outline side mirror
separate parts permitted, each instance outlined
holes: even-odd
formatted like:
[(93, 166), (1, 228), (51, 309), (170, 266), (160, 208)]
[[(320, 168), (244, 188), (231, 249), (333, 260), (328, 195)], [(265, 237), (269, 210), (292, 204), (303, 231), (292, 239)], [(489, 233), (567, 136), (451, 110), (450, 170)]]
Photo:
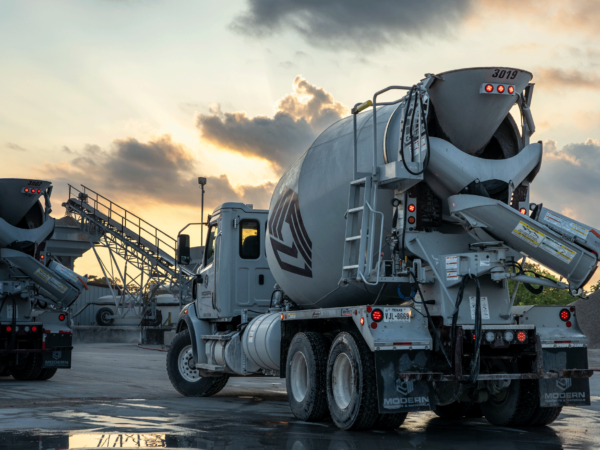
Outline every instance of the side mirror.
[(182, 265), (186, 265), (190, 263), (191, 259), (190, 254), (190, 239), (189, 235), (182, 234), (178, 236), (177, 245), (177, 260), (178, 264)]

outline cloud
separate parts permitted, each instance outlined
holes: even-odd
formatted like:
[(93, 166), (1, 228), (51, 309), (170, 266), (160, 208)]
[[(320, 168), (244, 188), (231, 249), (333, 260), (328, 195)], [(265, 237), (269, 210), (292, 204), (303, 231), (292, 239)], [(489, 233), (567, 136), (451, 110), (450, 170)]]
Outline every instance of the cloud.
[[(116, 139), (107, 151), (96, 145), (87, 145), (79, 152), (71, 151), (76, 157), (69, 162), (58, 164), (44, 164), (43, 173), (52, 174), (52, 179), (55, 184), (69, 183), (76, 186), (82, 184), (119, 203), (133, 204), (181, 206), (199, 207), (199, 190), (197, 179), (199, 164), (194, 155), (182, 145), (173, 141), (170, 136), (164, 135), (147, 142), (141, 142), (133, 138)], [(206, 208), (210, 210), (219, 204), (228, 201), (240, 201), (244, 203), (252, 203), (258, 208), (268, 208), (274, 184), (268, 183), (262, 185), (233, 187), (225, 174), (218, 177), (208, 177), (206, 191)]]
[(278, 103), (273, 117), (260, 116), (250, 117), (244, 112), (222, 113), (219, 108), (214, 109), (211, 114), (202, 114), (197, 117), (196, 124), (204, 140), (218, 146), (249, 156), (263, 159), (271, 163), (274, 169), (280, 173), (293, 163), (302, 152), (306, 150), (318, 135), (327, 127), (348, 113), (348, 109), (339, 102), (335, 101), (332, 95), (323, 89), (311, 84), (300, 75), (295, 78), (293, 85), (294, 92), (283, 97)]
[(27, 151), (26, 149), (14, 143), (8, 142), (5, 145), (5, 147), (15, 151), (19, 151), (22, 152)]
[(560, 148), (555, 140), (547, 140), (544, 144), (544, 158), (540, 172), (532, 184), (532, 202), (543, 203), (546, 207), (563, 213), (573, 218), (598, 229), (600, 228), (600, 210), (596, 208), (598, 187), (600, 187), (600, 140), (588, 139), (582, 143), (572, 143)]
[(296, 67), (296, 66), (293, 62), (289, 61), (283, 61), (278, 64), (279, 66), (285, 69), (291, 69)]
[(279, 33), (285, 30), (292, 29), (314, 47), (333, 49), (342, 48), (359, 51), (374, 50), (384, 46), (404, 42), (411, 38), (433, 35), (446, 35), (450, 30), (459, 25), (470, 9), (471, 0), (423, 0), (419, 1), (407, 0), (334, 0), (322, 1), (300, 0), (247, 0), (248, 9), (231, 23), (231, 28), (240, 33), (261, 38)]
[(567, 70), (556, 68), (540, 68), (535, 71), (535, 81), (540, 83), (540, 86), (553, 89), (578, 88), (596, 90), (600, 89), (600, 77), (594, 73), (587, 73), (572, 69)]

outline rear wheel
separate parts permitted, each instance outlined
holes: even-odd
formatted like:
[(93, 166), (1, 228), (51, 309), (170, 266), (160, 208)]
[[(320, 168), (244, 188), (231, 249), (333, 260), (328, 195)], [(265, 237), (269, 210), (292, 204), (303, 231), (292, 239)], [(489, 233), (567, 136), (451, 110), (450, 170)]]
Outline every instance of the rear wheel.
[(42, 369), (41, 373), (40, 374), (37, 378), (37, 380), (43, 380), (41, 381), (47, 380), (51, 378), (56, 374), (57, 370), (56, 368), (49, 368), (47, 369)]
[(42, 371), (43, 359), (41, 353), (21, 353), (16, 360), (14, 365), (10, 366), (9, 371), (10, 375), (17, 380), (24, 381), (28, 381), (37, 379)]
[(562, 407), (556, 407), (542, 408), (537, 406), (530, 420), (526, 425), (534, 427), (541, 426), (545, 426), (550, 424), (556, 420), (559, 416), (562, 410)]
[(286, 367), (286, 383), (289, 405), (295, 417), (304, 421), (319, 421), (328, 417), (326, 389), (327, 357), (329, 342), (322, 334), (314, 332), (297, 333), (291, 342), (288, 353)]
[(378, 409), (375, 367), (373, 355), (360, 335), (353, 332), (341, 332), (335, 339), (330, 350), (327, 365), (327, 399), (331, 416), (335, 424), (342, 430), (365, 430), (373, 427), (379, 417)]
[(97, 325), (102, 326), (107, 326), (111, 325), (114, 321), (114, 318), (109, 317), (114, 314), (114, 313), (112, 309), (107, 307), (103, 307), (98, 310), (96, 314), (96, 321)]
[(195, 362), (193, 356), (193, 352), (189, 330), (184, 330), (176, 335), (172, 342), (167, 354), (166, 363), (169, 378), (173, 386), (178, 392), (187, 397), (206, 397), (214, 395), (223, 389), (228, 381), (229, 375), (219, 375), (215, 377), (201, 377), (199, 371), (195, 366)]
[(490, 423), (500, 426), (526, 426), (532, 417), (536, 406), (537, 390), (537, 382), (534, 380), (499, 380), (497, 384), (505, 383), (509, 381), (510, 383), (507, 387), (503, 386), (496, 389), (492, 388), (492, 392), (488, 401), (481, 404), (481, 409), (485, 417)]

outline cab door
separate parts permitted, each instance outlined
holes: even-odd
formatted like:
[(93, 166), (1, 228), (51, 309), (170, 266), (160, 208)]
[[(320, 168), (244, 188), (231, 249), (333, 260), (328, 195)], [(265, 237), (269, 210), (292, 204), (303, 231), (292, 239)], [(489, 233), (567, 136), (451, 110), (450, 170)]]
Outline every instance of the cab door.
[(216, 258), (219, 242), (221, 239), (220, 228), (220, 221), (218, 220), (210, 224), (207, 235), (207, 240), (205, 246), (206, 251), (204, 252), (202, 268), (200, 274), (202, 277), (202, 281), (197, 290), (197, 309), (199, 318), (218, 318), (218, 312), (216, 307), (215, 276)]

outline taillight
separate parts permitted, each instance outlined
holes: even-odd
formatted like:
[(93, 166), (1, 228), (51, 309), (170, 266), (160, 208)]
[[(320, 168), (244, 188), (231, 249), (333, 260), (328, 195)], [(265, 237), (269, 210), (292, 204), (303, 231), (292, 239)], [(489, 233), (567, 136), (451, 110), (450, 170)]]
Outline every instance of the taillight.
[(527, 336), (527, 334), (525, 332), (521, 331), (517, 333), (517, 340), (520, 342), (524, 342), (526, 340)]
[(559, 316), (562, 321), (567, 322), (571, 318), (571, 314), (569, 310), (565, 308), (560, 311)]
[(383, 314), (381, 310), (380, 309), (376, 309), (372, 311), (371, 316), (372, 320), (376, 322), (380, 322), (383, 318)]
[(58, 318), (59, 318), (59, 321), (64, 321), (66, 318), (65, 314), (60, 314)]
[(412, 216), (408, 218), (408, 223), (410, 224), (414, 224), (415, 222), (415, 218)]
[(7, 332), (11, 332), (12, 331), (12, 327), (11, 326), (7, 326), (6, 329)]
[(32, 326), (31, 329), (32, 332), (37, 332), (37, 328), (36, 326)]
[(412, 205), (408, 205), (408, 211), (410, 212), (414, 212), (416, 208), (414, 204), (410, 204)]
[(525, 208), (521, 208), (520, 211), (521, 214), (526, 215), (527, 211)]

